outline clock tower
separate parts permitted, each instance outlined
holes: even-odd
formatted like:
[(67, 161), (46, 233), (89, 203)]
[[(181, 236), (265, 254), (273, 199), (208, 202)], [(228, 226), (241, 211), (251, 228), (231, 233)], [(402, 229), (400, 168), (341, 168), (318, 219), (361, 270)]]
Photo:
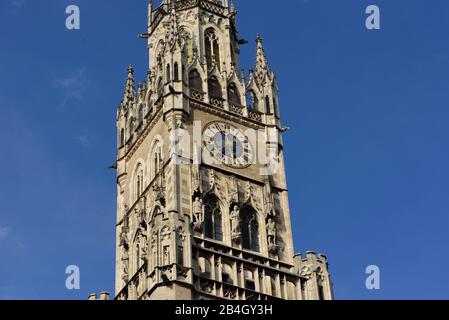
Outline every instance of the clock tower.
[(116, 120), (118, 132), (117, 187), (116, 298), (135, 300), (155, 299), (184, 300), (207, 299), (252, 300), (287, 299), (294, 300), (333, 299), (327, 260), (324, 255), (308, 252), (304, 257), (294, 252), (284, 161), (284, 148), (276, 79), (268, 64), (261, 36), (256, 37), (256, 65), (246, 77), (239, 65), (239, 46), (246, 42), (238, 37), (236, 12), (233, 0), (165, 0), (156, 7), (151, 0), (148, 4), (148, 30), (140, 36), (148, 41), (149, 59), (148, 78), (136, 87), (133, 68), (129, 66), (123, 99), (118, 107)]

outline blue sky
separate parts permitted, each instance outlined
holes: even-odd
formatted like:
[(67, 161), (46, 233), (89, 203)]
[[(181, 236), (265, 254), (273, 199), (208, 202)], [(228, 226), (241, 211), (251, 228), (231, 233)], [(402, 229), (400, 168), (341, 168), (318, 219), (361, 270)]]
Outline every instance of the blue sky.
[[(297, 251), (314, 250), (328, 254), (337, 299), (449, 299), (448, 249), (449, 201), (448, 103), (449, 99), (449, 43), (447, 39), (449, 3), (445, 0), (424, 1), (344, 0), (256, 1), (237, 1), (240, 35), (251, 43), (242, 47), (242, 64), (247, 68), (254, 66), (255, 34), (262, 34), (271, 66), (277, 73), (284, 124), (292, 128), (285, 136), (291, 208)], [(0, 187), (0, 299), (85, 299), (91, 291), (114, 290), (114, 271), (115, 173), (107, 168), (114, 162), (116, 138), (114, 118), (116, 107), (121, 97), (128, 64), (135, 65), (137, 79), (145, 79), (147, 57), (144, 42), (136, 36), (145, 31), (147, 1), (63, 0), (1, 0), (0, 5), (0, 120), (0, 135), (4, 140), (0, 161), (2, 176)], [(382, 30), (369, 32), (365, 27), (365, 7), (376, 3), (381, 9)], [(65, 27), (65, 7), (75, 3), (81, 7), (81, 31), (68, 31)], [(65, 287), (65, 268), (72, 263), (81, 267), (81, 291), (68, 291)], [(365, 287), (365, 268), (373, 263), (381, 268), (381, 291), (368, 291)]]

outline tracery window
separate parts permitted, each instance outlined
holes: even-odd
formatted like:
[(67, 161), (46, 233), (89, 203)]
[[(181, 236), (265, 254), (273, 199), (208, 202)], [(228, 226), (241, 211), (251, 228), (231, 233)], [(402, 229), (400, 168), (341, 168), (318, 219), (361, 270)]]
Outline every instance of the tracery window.
[(258, 108), (258, 100), (256, 95), (254, 91), (251, 90), (250, 92), (249, 90), (246, 96), (247, 105), (248, 109), (253, 110), (257, 110)]
[(222, 98), (222, 89), (218, 80), (214, 77), (213, 77), (208, 80), (208, 86), (209, 96), (215, 98)]
[(212, 69), (214, 67), (212, 66), (217, 66), (219, 70), (220, 68), (220, 58), (219, 41), (214, 29), (210, 28), (206, 30), (205, 35), (206, 59), (208, 70)]
[(270, 99), (268, 95), (265, 97), (265, 101), (266, 113), (268, 114), (272, 114), (271, 106), (270, 103)]
[(209, 197), (205, 202), (205, 214), (204, 221), (205, 236), (212, 239), (219, 241), (223, 241), (222, 224), (222, 214), (219, 205), (218, 200), (214, 197)]
[(200, 92), (204, 91), (203, 90), (202, 85), (202, 81), (201, 76), (197, 70), (191, 70), (189, 74), (189, 84), (190, 88)]
[(123, 127), (120, 132), (120, 147), (123, 147), (125, 144), (125, 131)]
[(240, 94), (235, 84), (233, 83), (228, 86), (228, 95), (229, 103), (237, 106), (241, 106), (241, 101)]
[(258, 252), (260, 251), (259, 242), (259, 224), (257, 218), (257, 214), (255, 210), (251, 207), (246, 207), (241, 211), (242, 227), (242, 244), (243, 248), (249, 250)]

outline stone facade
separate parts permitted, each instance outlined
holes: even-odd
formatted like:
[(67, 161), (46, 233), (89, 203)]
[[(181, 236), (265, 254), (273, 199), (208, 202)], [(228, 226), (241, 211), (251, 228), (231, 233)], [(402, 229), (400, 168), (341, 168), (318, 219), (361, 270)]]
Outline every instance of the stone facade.
[[(148, 4), (148, 31), (140, 37), (148, 39), (149, 61), (148, 79), (136, 87), (133, 68), (129, 67), (124, 95), (117, 111), (118, 147), (117, 172), (116, 300), (214, 299), (247, 300), (289, 299), (293, 300), (332, 299), (332, 287), (325, 256), (308, 252), (305, 258), (294, 254), (284, 163), (284, 150), (277, 92), (275, 76), (269, 67), (260, 36), (256, 42), (256, 64), (246, 80), (239, 67), (239, 46), (245, 42), (238, 38), (235, 6), (227, 0), (166, 0), (155, 9), (151, 0)], [(276, 160), (275, 171), (269, 172), (272, 163), (254, 161), (259, 151), (255, 146), (267, 153), (276, 155), (270, 161)], [(217, 144), (224, 148), (230, 142), (230, 152), (217, 150), (216, 139), (221, 133), (224, 139)], [(218, 151), (222, 160), (210, 163), (201, 160), (207, 155), (216, 156)], [(250, 129), (259, 133), (252, 141), (244, 135)], [(203, 140), (209, 134), (211, 141)], [(199, 135), (200, 141), (191, 138)]]

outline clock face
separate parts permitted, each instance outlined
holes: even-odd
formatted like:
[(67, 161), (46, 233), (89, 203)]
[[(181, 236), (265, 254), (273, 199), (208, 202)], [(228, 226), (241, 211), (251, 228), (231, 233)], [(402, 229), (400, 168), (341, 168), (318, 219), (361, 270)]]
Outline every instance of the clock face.
[(251, 165), (253, 158), (253, 151), (247, 137), (237, 128), (229, 124), (221, 122), (213, 122), (206, 127), (203, 134), (203, 140), (204, 146), (210, 157), (219, 163), (234, 168), (245, 168)]

